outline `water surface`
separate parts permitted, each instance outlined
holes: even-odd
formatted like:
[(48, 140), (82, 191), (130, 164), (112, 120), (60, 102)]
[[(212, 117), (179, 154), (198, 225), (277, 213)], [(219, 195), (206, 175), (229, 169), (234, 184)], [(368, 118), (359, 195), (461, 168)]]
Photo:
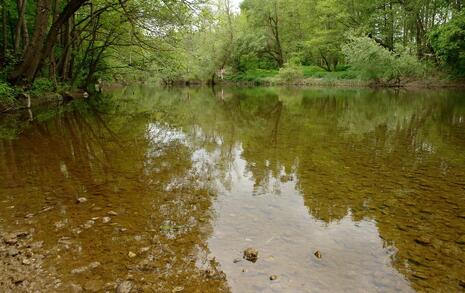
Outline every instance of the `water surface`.
[[(116, 90), (100, 104), (79, 102), (53, 114), (29, 114), (35, 118), (19, 131), (9, 131), (0, 141), (0, 232), (5, 240), (12, 233), (27, 231), (28, 235), (15, 244), (20, 255), (5, 255), (0, 263), (0, 290), (38, 290), (65, 292), (82, 289), (95, 292), (112, 291), (123, 281), (130, 281), (135, 292), (462, 292), (465, 286), (465, 94), (445, 91), (383, 91), (347, 89), (187, 89), (165, 90), (147, 87), (132, 87)], [(258, 262), (254, 263), (242, 259), (243, 250), (249, 247), (259, 250)], [(17, 268), (13, 258), (25, 258), (25, 248), (34, 251), (29, 261)], [(77, 203), (77, 198), (86, 198), (87, 202)], [(26, 274), (18, 282), (16, 274)], [(3, 251), (12, 248), (4, 244)], [(320, 251), (321, 259), (313, 254)]]

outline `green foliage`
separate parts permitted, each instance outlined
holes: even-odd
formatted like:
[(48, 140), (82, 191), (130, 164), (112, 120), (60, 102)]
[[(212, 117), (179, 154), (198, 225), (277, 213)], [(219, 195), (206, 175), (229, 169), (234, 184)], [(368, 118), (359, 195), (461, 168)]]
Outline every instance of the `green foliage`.
[(243, 81), (254, 82), (258, 83), (263, 82), (263, 81), (276, 76), (279, 72), (278, 70), (270, 69), (250, 69), (252, 70), (248, 70), (245, 72), (239, 72), (235, 74), (227, 76), (227, 79), (233, 81)]
[(410, 55), (406, 50), (400, 50), (396, 53), (390, 51), (384, 48), (368, 37), (351, 37), (349, 42), (343, 47), (343, 51), (350, 66), (359, 73), (360, 78), (365, 79), (372, 80), (376, 82), (390, 84), (399, 84), (402, 80), (419, 76), (423, 70), (422, 66), (415, 57)]
[(464, 76), (465, 74), (465, 10), (462, 13), (458, 14), (447, 23), (439, 26), (431, 32), (429, 36), (431, 44), (436, 54), (440, 61), (455, 73)]
[(3, 106), (10, 106), (14, 104), (16, 100), (15, 99), (15, 89), (12, 87), (7, 83), (0, 80), (0, 108), (3, 104)]
[(32, 95), (37, 97), (49, 92), (54, 92), (56, 89), (52, 81), (46, 78), (37, 78), (33, 83), (30, 89), (30, 92)]
[(280, 81), (289, 84), (298, 82), (303, 79), (304, 75), (302, 69), (300, 65), (290, 63), (286, 63), (279, 71), (278, 78)]

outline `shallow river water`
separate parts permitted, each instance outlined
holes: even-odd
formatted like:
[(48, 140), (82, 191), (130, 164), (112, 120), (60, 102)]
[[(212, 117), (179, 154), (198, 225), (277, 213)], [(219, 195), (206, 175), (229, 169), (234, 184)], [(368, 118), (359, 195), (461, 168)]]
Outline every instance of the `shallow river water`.
[[(9, 292), (233, 292), (463, 292), (465, 288), (465, 93), (444, 91), (383, 91), (347, 89), (295, 89), (273, 88), (236, 89), (185, 89), (165, 90), (147, 87), (132, 87), (115, 90), (96, 107), (93, 103), (78, 102), (49, 112), (24, 114), (33, 119), (15, 130), (3, 126), (0, 147), (0, 292)], [(242, 258), (247, 247), (258, 250), (258, 260), (253, 263)]]

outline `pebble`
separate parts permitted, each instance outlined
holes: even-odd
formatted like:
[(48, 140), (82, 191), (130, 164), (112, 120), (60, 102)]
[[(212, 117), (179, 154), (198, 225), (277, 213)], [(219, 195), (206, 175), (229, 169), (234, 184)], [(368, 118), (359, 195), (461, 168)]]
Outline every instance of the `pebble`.
[(85, 283), (84, 288), (86, 291), (95, 292), (101, 292), (104, 285), (103, 281), (101, 280), (90, 280)]
[(314, 254), (315, 256), (316, 257), (320, 259), (321, 257), (322, 259), (322, 255), (321, 252), (317, 250)]
[(277, 275), (272, 275), (268, 278), (270, 278), (271, 281), (272, 279), (272, 281), (277, 279), (278, 278)]
[(16, 235), (17, 238), (23, 238), (27, 237), (30, 233), (26, 231), (19, 231), (21, 232), (17, 232)]
[(116, 291), (118, 293), (127, 293), (131, 292), (131, 291), (133, 287), (134, 286), (132, 282), (128, 281), (124, 281), (117, 286)]
[(83, 288), (80, 286), (76, 284), (71, 284), (70, 287), (70, 292), (74, 293), (78, 293), (83, 292)]
[(421, 245), (429, 245), (431, 244), (431, 240), (429, 238), (422, 236), (417, 238), (416, 237), (415, 242)]
[(137, 255), (133, 252), (130, 251), (128, 254), (129, 257), (132, 258), (136, 257)]
[(70, 292), (74, 293), (78, 293), (83, 292), (83, 288), (79, 285), (75, 284), (70, 284)]
[(22, 260), (22, 264), (25, 265), (29, 265), (33, 262), (29, 259), (25, 258)]
[(463, 235), (460, 237), (459, 238), (456, 242), (456, 243), (461, 244), (465, 244), (465, 235)]
[(150, 247), (142, 247), (140, 250), (141, 253), (144, 253), (149, 251), (150, 249)]
[(102, 220), (103, 223), (105, 224), (110, 222), (111, 220), (111, 218), (109, 217), (103, 217)]
[(184, 287), (178, 286), (179, 287), (175, 287), (172, 291), (172, 293), (180, 292), (184, 290)]
[(428, 277), (422, 273), (420, 272), (416, 272), (412, 274), (413, 276), (419, 279), (423, 279), (424, 280), (428, 279)]
[(79, 203), (84, 203), (88, 201), (87, 198), (83, 197), (78, 198), (76, 199), (76, 203), (81, 204)]
[(258, 259), (258, 250), (257, 250), (253, 248), (246, 248), (248, 249), (244, 250), (243, 258), (251, 262), (255, 263)]
[(237, 258), (233, 260), (233, 263), (238, 263), (242, 261), (240, 258)]
[(7, 252), (10, 257), (13, 257), (19, 254), (19, 252), (16, 248), (12, 247), (13, 248), (9, 248), (7, 251)]
[(13, 236), (10, 236), (6, 238), (5, 237), (4, 242), (9, 245), (14, 245), (18, 242), (17, 238)]
[(114, 211), (110, 211), (106, 214), (113, 216), (117, 216), (118, 214), (118, 213)]
[(460, 280), (459, 282), (459, 286), (462, 286), (460, 287), (465, 288), (465, 280)]

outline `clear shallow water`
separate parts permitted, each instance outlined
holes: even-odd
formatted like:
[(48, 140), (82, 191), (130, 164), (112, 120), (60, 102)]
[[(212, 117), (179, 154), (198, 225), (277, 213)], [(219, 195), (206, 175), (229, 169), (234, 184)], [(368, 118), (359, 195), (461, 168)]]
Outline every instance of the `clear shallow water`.
[[(27, 239), (16, 244), (22, 257), (22, 246), (30, 245), (35, 252), (31, 262), (41, 278), (32, 276), (13, 286), (20, 291), (35, 288), (66, 292), (79, 288), (91, 291), (114, 291), (116, 286), (127, 279), (133, 283), (133, 292), (386, 292), (461, 292), (465, 283), (465, 94), (454, 92), (405, 92), (344, 89), (221, 89), (214, 92), (208, 89), (165, 90), (143, 87), (116, 90), (110, 100), (97, 108), (79, 103), (52, 119), (39, 119), (31, 123), (14, 139), (2, 139), (0, 145), (0, 230), (4, 234), (28, 230)], [(257, 263), (245, 261), (235, 262), (249, 246), (260, 251)], [(12, 257), (5, 255), (1, 270), (14, 277), (14, 266), (6, 266)], [(83, 203), (75, 203), (80, 196), (88, 200)], [(20, 271), (27, 274), (28, 266), (23, 264)], [(0, 286), (12, 286), (0, 278)]]

